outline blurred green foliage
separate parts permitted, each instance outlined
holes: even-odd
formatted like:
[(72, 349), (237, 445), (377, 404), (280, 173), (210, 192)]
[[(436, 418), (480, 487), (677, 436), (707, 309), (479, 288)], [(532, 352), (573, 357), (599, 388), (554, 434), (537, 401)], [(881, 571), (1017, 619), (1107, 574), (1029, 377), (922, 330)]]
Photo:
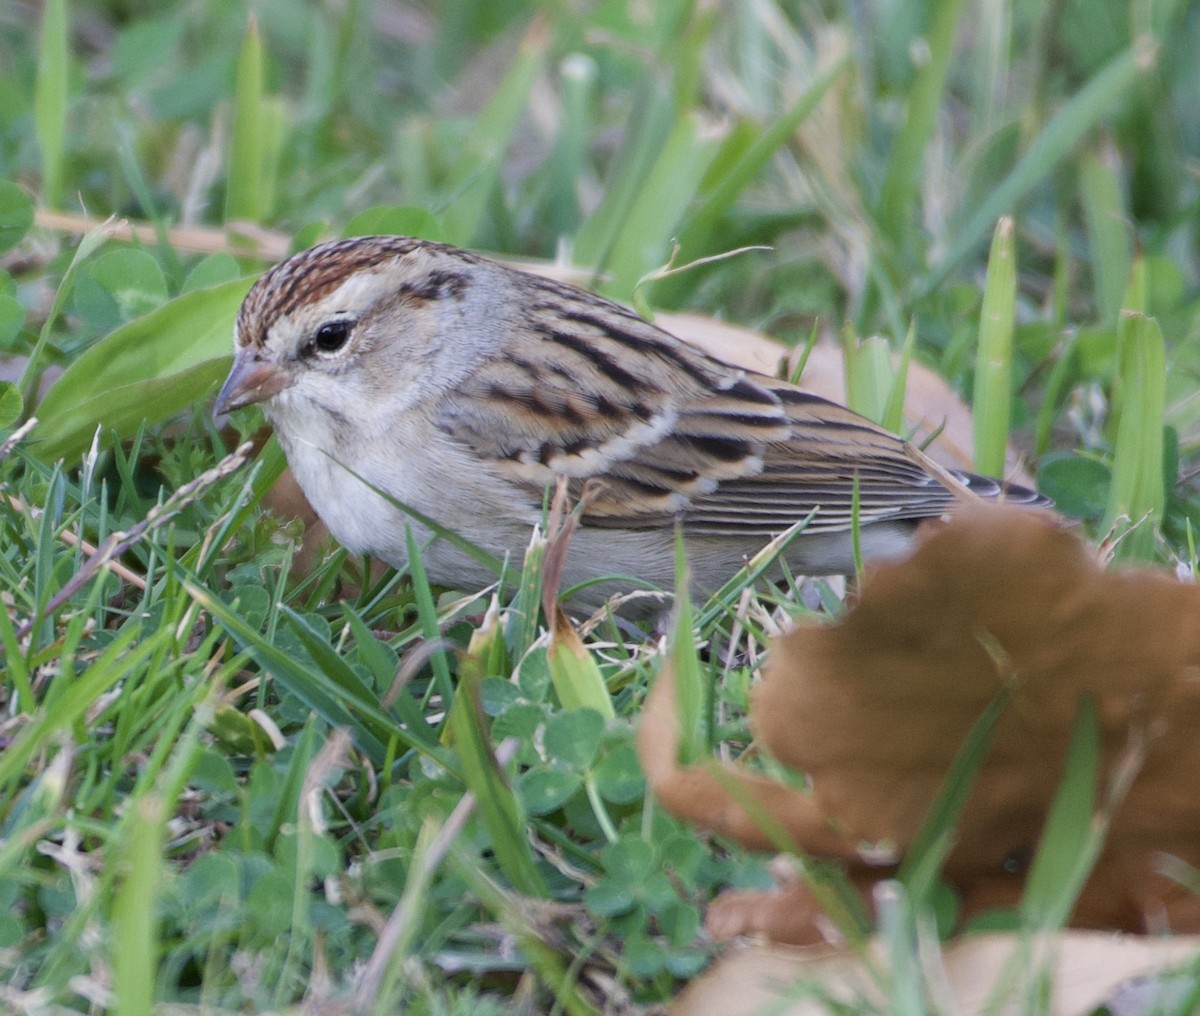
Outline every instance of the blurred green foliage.
[[(128, 1013), (157, 1000), (242, 1012), (353, 996), (393, 911), (411, 920), (386, 962), (414, 976), (381, 979), (378, 1011), (491, 1012), (530, 962), (543, 979), (536, 1005), (586, 1012), (584, 993), (551, 982), (591, 961), (609, 968), (631, 1011), (660, 1002), (707, 961), (700, 910), (718, 886), (766, 884), (763, 859), (698, 840), (646, 800), (631, 729), (660, 654), (610, 622), (588, 638), (587, 687), (611, 694), (613, 713), (564, 708), (538, 618), (535, 568), (500, 623), (479, 620), (487, 601), (430, 588), (421, 574), (375, 576), (341, 552), (297, 576), (289, 542), (296, 533), (256, 511), (283, 463), (269, 444), (250, 475), (215, 478), (121, 552), (145, 590), (102, 570), (71, 593), (90, 543), (134, 531), (155, 505), (209, 470), (226, 450), (205, 403), (226, 368), (232, 317), (253, 276), (278, 256), (330, 235), (398, 231), (515, 256), (564, 260), (604, 292), (650, 310), (690, 307), (756, 326), (791, 342), (843, 335), (855, 404), (896, 425), (909, 356), (977, 396), (990, 469), (1006, 436), (1035, 455), (1038, 483), (1096, 535), (1150, 512), (1122, 552), (1190, 564), (1200, 502), (1193, 477), (1200, 436), (1200, 71), (1200, 7), (1177, 0), (896, 0), (890, 4), (601, 0), (148, 3), (51, 0), (0, 7), (0, 357), (15, 357), (14, 384), (0, 382), (0, 440), (31, 413), (42, 422), (0, 465), (0, 668), (10, 723), (0, 764), (0, 962), (6, 986), (81, 1012), (112, 988)], [(680, 652), (695, 753), (749, 744), (744, 708), (765, 637), (760, 617), (739, 618), (755, 650), (729, 653), (738, 584), (675, 624), (679, 641), (695, 626), (709, 653)], [(988, 241), (1002, 215), (1013, 220), (1015, 279), (988, 266)], [(449, 854), (437, 843), (468, 789), (502, 799), (464, 821)], [(77, 229), (52, 213), (135, 221), (137, 238)], [(558, 908), (559, 925), (531, 928), (514, 886)], [(333, 726), (348, 729), (352, 748), (334, 758), (323, 754)], [(663, 270), (752, 245), (768, 247), (665, 274)], [(974, 377), (981, 339), (990, 343), (992, 372)], [(908, 862), (931, 887), (938, 858)], [(1077, 872), (1067, 847), (1044, 870)], [(511, 736), (515, 754), (500, 766), (490, 752)], [(127, 950), (108, 982), (109, 948)]]

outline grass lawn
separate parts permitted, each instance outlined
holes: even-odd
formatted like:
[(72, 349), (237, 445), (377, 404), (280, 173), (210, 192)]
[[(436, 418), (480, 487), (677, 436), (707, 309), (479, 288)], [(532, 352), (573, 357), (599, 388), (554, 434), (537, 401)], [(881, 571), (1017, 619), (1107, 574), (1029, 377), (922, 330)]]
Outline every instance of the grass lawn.
[[(233, 315), (254, 277), (285, 254), (338, 234), (403, 233), (571, 269), (571, 277), (648, 314), (688, 309), (761, 330), (791, 345), (843, 343), (853, 407), (900, 428), (904, 376), (891, 352), (930, 366), (973, 405), (976, 467), (1001, 473), (1007, 444), (1018, 449), (1039, 487), (1094, 540), (1126, 531), (1116, 554), (1194, 573), (1200, 400), (1200, 6), (1176, 0), (892, 0), (888, 3), (523, 0), (304, 4), (18, 0), (0, 9), (0, 670), (0, 1011), (19, 1013), (326, 1013), (655, 1012), (720, 951), (702, 930), (703, 908), (719, 888), (769, 886), (768, 860), (673, 820), (646, 793), (633, 742), (639, 710), (667, 652), (660, 638), (599, 617), (579, 659), (550, 643), (539, 607), (539, 543), (488, 591), (431, 588), (417, 559), (401, 574), (337, 551), (298, 557), (301, 523), (264, 510), (284, 460), (253, 409), (216, 428), (209, 408), (228, 367)], [(790, 618), (842, 609), (837, 583), (810, 583), (804, 598), (742, 581), (691, 612), (690, 639), (707, 693), (696, 708), (705, 749), (739, 756), (750, 742), (745, 709), (769, 636)], [(907, 980), (893, 998), (922, 997)]]

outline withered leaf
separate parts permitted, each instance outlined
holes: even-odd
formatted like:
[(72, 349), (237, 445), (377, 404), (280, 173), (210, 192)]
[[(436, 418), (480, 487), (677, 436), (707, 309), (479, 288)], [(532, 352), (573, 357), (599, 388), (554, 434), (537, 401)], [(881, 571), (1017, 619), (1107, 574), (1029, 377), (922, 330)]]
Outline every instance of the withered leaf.
[[(859, 848), (870, 843), (910, 844), (970, 727), (1008, 681), (1012, 696), (958, 827), (958, 839), (944, 873), (963, 894), (966, 913), (1019, 900), (1021, 860), (1031, 857), (1063, 769), (1073, 717), (1082, 694), (1091, 695), (1099, 708), (1103, 775), (1110, 776), (1119, 760), (1139, 762), (1137, 777), (1115, 816), (1101, 859), (1072, 917), (1075, 925), (1136, 930), (1161, 922), (1179, 930), (1200, 929), (1200, 906), (1192, 895), (1156, 873), (1160, 853), (1200, 865), (1200, 737), (1200, 588), (1151, 569), (1104, 571), (1090, 549), (1049, 514), (1000, 505), (978, 505), (931, 531), (908, 560), (878, 567), (866, 577), (858, 604), (838, 624), (806, 624), (777, 640), (752, 705), (751, 724), (773, 756), (811, 777), (812, 794), (761, 789), (762, 778), (740, 773), (743, 789), (731, 795), (710, 771), (669, 772), (659, 756), (646, 759), (651, 783), (669, 807), (758, 848), (770, 845), (736, 799), (754, 791), (808, 852), (847, 859), (861, 876), (869, 872)], [(658, 689), (647, 720), (662, 727), (663, 708)], [(688, 780), (686, 801), (673, 787)]]

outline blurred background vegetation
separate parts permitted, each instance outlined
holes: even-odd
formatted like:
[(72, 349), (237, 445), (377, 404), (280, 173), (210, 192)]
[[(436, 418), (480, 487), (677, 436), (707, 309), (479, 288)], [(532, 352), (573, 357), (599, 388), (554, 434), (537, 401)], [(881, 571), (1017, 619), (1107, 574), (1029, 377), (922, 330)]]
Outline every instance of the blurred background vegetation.
[[(0, 580), (11, 747), (0, 764), (5, 838), (0, 850), (0, 941), (11, 1007), (50, 997), (82, 1009), (90, 998), (199, 1000), (233, 1009), (312, 999), (318, 969), (329, 997), (350, 994), (374, 936), (426, 847), (421, 820), (446, 814), (464, 785), (439, 740), (386, 744), (387, 717), (335, 704), (348, 687), (385, 688), (404, 649), (440, 632), (466, 645), (480, 630), (394, 580), (339, 602), (344, 556), (298, 580), (275, 530), (251, 512), (279, 464), (268, 457), (250, 483), (223, 479), (184, 495), (173, 527), (152, 528), (120, 549), (148, 587), (135, 597), (110, 574), (70, 587), (84, 557), (64, 532), (99, 544), (213, 465), (226, 449), (204, 406), (227, 367), (231, 320), (254, 272), (327, 235), (397, 231), (571, 267), (576, 278), (645, 310), (691, 307), (801, 344), (814, 332), (846, 342), (853, 370), (884, 370), (912, 328), (915, 355), (979, 402), (983, 429), (1018, 443), (1059, 505), (1101, 535), (1123, 515), (1153, 518), (1127, 543), (1140, 555), (1194, 566), (1200, 349), (1200, 7), (1185, 0), (742, 0), (499, 0), (477, 3), (14, 0), (0, 9), (0, 269), (0, 437), (34, 412), (40, 424), (0, 465)], [(537, 891), (583, 908), (570, 947), (538, 969), (547, 984), (576, 948), (616, 971), (613, 990), (632, 1008), (659, 1000), (706, 959), (698, 908), (716, 883), (763, 879), (757, 860), (700, 847), (642, 801), (627, 730), (652, 666), (630, 647), (598, 653), (619, 717), (599, 729), (558, 707), (535, 666), (516, 684), (492, 674), (487, 710), (501, 729), (544, 740), (520, 755), (522, 806), (565, 859)], [(422, 974), (376, 985), (381, 1003), (487, 1011), (477, 992), (508, 996), (539, 942), (462, 866), (420, 885), (416, 933), (396, 947)], [(383, 754), (321, 770), (338, 790), (334, 829), (296, 830), (294, 809), (328, 724), (346, 725)], [(985, 293), (996, 291), (1015, 327), (998, 341), (1000, 389), (975, 376)], [(988, 270), (989, 244), (1001, 216), (1012, 216), (1017, 278), (1008, 295)], [(753, 667), (713, 662), (730, 706), (742, 705)], [(447, 656), (415, 685), (449, 705)], [(145, 851), (143, 886), (102, 847)], [(506, 659), (521, 660), (538, 635), (507, 630)], [(114, 963), (89, 934), (99, 925), (132, 958)], [(157, 801), (145, 842), (123, 816)], [(271, 719), (278, 741), (244, 718), (246, 697)], [(187, 639), (199, 602), (224, 620)], [(373, 628), (399, 633), (379, 652), (359, 640)], [(229, 683), (243, 692), (214, 705), (205, 690)], [(488, 834), (467, 837), (489, 874)], [(679, 273), (661, 270), (760, 245)], [(564, 988), (557, 1000), (571, 1011), (588, 1003)], [(495, 958), (514, 935), (525, 958)], [(78, 678), (73, 699), (52, 677)], [(222, 719), (191, 717), (202, 701)], [(96, 232), (110, 215), (132, 225)], [(243, 686), (251, 661), (265, 676)], [(668, 866), (676, 881), (645, 881)]]
[[(1076, 513), (1102, 518), (1108, 479), (1104, 449), (1114, 438), (1105, 395), (1117, 370), (1117, 313), (1124, 304), (1158, 318), (1172, 354), (1166, 422), (1187, 450), (1195, 441), (1197, 226), (1196, 9), (1178, 0), (831, 3), (607, 3), (281, 4), (63, 5), (11, 4), (4, 15), (0, 174), (36, 196), (40, 207), (103, 218), (118, 214), (157, 229), (133, 250), (110, 250), (82, 266), (63, 310), (75, 313), (70, 328), (53, 330), (25, 382), (52, 362), (64, 363), (112, 329), (184, 292), (228, 280), (330, 233), (407, 232), (497, 252), (569, 261), (610, 295), (650, 308), (693, 307), (800, 342), (819, 318), (826, 333), (880, 336), (897, 348), (914, 324), (918, 356), (970, 392), (988, 238), (1002, 214), (1016, 215), (1017, 288), (1010, 414), (1026, 449), (1044, 456), (1045, 482)], [(183, 360), (213, 362), (171, 394), (157, 365), (140, 374), (162, 418), (191, 401), (221, 372), (215, 335)], [(30, 320), (6, 303), (0, 344), (20, 354), (48, 315), (47, 279), (12, 276)], [(78, 454), (97, 423), (136, 429), (95, 410), (41, 432), (47, 455)], [(215, 226), (226, 238), (199, 242), (225, 251), (199, 263), (166, 228)], [(645, 283), (653, 271), (756, 244), (768, 247)], [(72, 250), (47, 251), (44, 233), (39, 259), (61, 276)], [(95, 377), (59, 392), (73, 406), (95, 394)], [(1140, 295), (1127, 304), (1136, 256)]]

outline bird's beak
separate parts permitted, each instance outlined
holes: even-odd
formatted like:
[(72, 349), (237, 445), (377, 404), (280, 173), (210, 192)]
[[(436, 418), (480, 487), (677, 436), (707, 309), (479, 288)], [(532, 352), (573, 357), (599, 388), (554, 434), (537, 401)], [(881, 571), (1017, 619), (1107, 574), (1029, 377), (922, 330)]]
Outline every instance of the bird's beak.
[(234, 409), (265, 401), (292, 385), (293, 379), (289, 372), (280, 366), (262, 359), (261, 354), (244, 348), (236, 354), (231, 370), (218, 395), (212, 411), (215, 417)]

